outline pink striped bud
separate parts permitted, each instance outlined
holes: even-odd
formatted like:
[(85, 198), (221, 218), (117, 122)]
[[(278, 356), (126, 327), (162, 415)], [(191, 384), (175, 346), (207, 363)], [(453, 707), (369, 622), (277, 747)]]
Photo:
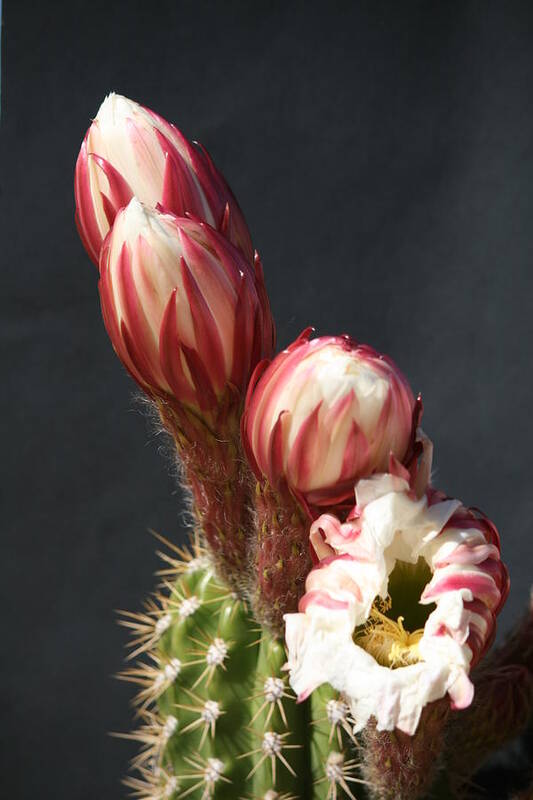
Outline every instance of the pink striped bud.
[(245, 220), (229, 187), (203, 147), (191, 144), (177, 128), (152, 111), (120, 95), (111, 94), (106, 97), (84, 139), (77, 162), (75, 176), (76, 221), (83, 244), (94, 263), (98, 264), (100, 249), (117, 213), (135, 195), (143, 203), (151, 207), (158, 205), (179, 216), (189, 214), (213, 226), (239, 248), (248, 261), (253, 261), (252, 244)]
[(256, 259), (255, 272), (236, 248), (212, 228), (204, 223), (147, 208), (134, 197), (127, 207), (120, 211), (102, 249), (100, 264), (100, 291), (104, 322), (118, 356), (137, 383), (152, 397), (183, 405), (198, 412), (213, 412), (225, 396), (236, 396), (239, 405), (252, 371), (260, 359), (271, 354), (273, 345), (273, 325), (260, 264)]
[(387, 471), (391, 454), (400, 461), (404, 460), (411, 443), (415, 402), (407, 381), (392, 361), (364, 345), (358, 345), (347, 336), (310, 339), (306, 330), (295, 342), (275, 358), (257, 381), (252, 380), (247, 397), (243, 422), (243, 438), (250, 461), (258, 478), (265, 478), (275, 488), (282, 479), (311, 505), (327, 505), (341, 501), (352, 495), (354, 482), (360, 477)]

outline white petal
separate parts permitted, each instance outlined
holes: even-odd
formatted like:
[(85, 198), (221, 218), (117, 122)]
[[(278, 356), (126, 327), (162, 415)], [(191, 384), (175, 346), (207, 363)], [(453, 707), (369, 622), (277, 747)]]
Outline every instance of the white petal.
[[(286, 616), (291, 686), (304, 697), (324, 681), (346, 694), (358, 730), (364, 727), (371, 716), (376, 718), (378, 730), (399, 729), (409, 734), (415, 733), (424, 706), (448, 694), (456, 707), (466, 707), (472, 700), (473, 688), (468, 676), (472, 655), (468, 642), (472, 630), (485, 637), (487, 624), (484, 618), (464, 605), (474, 599), (470, 588), (448, 589), (435, 598), (436, 608), (429, 616), (418, 646), (420, 659), (417, 663), (392, 669), (381, 665), (370, 654), (353, 642), (353, 629), (368, 619), (373, 601), (379, 596), (386, 597), (389, 576), (397, 560), (415, 564), (422, 555), (434, 573), (477, 573), (477, 552), (463, 553), (451, 567), (445, 561), (459, 546), (477, 547), (486, 541), (478, 530), (443, 529), (461, 504), (455, 500), (447, 500), (428, 505), (426, 496), (417, 499), (403, 479), (390, 475), (377, 475), (356, 484), (357, 514), (355, 519), (342, 525), (332, 517), (316, 523), (326, 536), (328, 559), (309, 574), (301, 607), (303, 613)], [(338, 557), (330, 556), (331, 546)]]
[(426, 704), (442, 697), (454, 686), (459, 700), (466, 701), (468, 694), (466, 686), (464, 669), (445, 660), (433, 659), (393, 670), (378, 664), (372, 656), (354, 643), (351, 637), (352, 625), (350, 611), (328, 611), (309, 607), (306, 614), (290, 614), (285, 616), (291, 686), (300, 697), (307, 697), (320, 683), (327, 683), (346, 694), (355, 722), (355, 732), (363, 729), (371, 716), (375, 718), (378, 730), (391, 730), (397, 728), (411, 735), (416, 731), (421, 712)]

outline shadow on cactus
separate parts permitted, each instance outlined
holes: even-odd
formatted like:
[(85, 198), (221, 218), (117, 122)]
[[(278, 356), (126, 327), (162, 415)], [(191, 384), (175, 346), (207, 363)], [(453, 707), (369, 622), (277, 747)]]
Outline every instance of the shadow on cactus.
[(158, 589), (140, 614), (124, 612), (121, 621), (132, 633), (130, 663), (120, 677), (137, 685), (137, 731), (123, 735), (141, 744), (126, 783), (140, 800), (245, 800), (409, 799), (465, 797), (473, 774), (490, 753), (527, 727), (533, 703), (532, 621), (530, 612), (505, 646), (487, 656), (509, 583), (496, 528), (483, 514), (447, 497), (431, 485), (432, 444), (420, 426), (423, 406), (396, 365), (388, 358), (346, 336), (310, 337), (310, 329), (276, 356), (273, 323), (261, 265), (235, 197), (207, 153), (156, 114), (127, 99), (110, 94), (86, 134), (76, 168), (76, 218), (82, 241), (98, 269), (103, 320), (117, 355), (146, 396), (173, 443), (182, 478), (189, 491), (194, 520), (190, 550), (166, 542)]

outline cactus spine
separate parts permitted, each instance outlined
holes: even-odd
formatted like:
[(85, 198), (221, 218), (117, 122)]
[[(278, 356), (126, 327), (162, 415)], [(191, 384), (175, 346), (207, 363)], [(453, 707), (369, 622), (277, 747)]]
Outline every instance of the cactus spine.
[(132, 764), (138, 774), (125, 781), (139, 800), (176, 800), (187, 797), (193, 800), (280, 800), (352, 798), (357, 766), (348, 709), (332, 687), (321, 687), (308, 701), (298, 704), (283, 669), (287, 657), (283, 642), (258, 626), (247, 604), (219, 580), (203, 547), (196, 543), (191, 554), (176, 548), (172, 556), (164, 553), (163, 588), (147, 605), (144, 614), (124, 614), (121, 622), (133, 631), (132, 656), (139, 657), (138, 664), (124, 671), (121, 677), (140, 686), (136, 699), (141, 725), (135, 733), (126, 736), (141, 742), (141, 751)]

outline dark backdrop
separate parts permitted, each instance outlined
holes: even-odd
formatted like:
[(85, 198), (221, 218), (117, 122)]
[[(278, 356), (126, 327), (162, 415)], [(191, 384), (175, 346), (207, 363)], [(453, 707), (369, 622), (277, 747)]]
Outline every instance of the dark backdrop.
[(425, 426), (436, 444), (437, 485), (486, 511), (499, 526), (514, 585), (500, 627), (508, 628), (527, 600), (530, 581), (533, 499), (530, 486), (533, 443), (532, 395), (533, 7), (527, 2), (152, 2), (146, 0), (55, 2), (6, 0), (4, 7), (1, 141), (1, 240), (3, 379), (2, 647), (1, 795), (19, 800), (115, 799), (124, 795), (119, 783), (134, 748), (108, 737), (107, 731), (129, 729), (131, 690), (111, 677), (121, 668), (125, 635), (115, 624), (113, 608), (137, 608), (152, 586), (157, 561), (147, 527), (180, 539), (180, 498), (145, 420), (132, 406), (132, 385), (113, 355), (100, 319), (95, 271), (78, 242), (73, 219), (72, 173), (80, 141), (105, 94), (112, 89), (150, 105), (207, 146), (237, 193), (262, 256), (282, 346), (310, 322), (322, 333), (347, 331), (393, 356), (425, 399)]

